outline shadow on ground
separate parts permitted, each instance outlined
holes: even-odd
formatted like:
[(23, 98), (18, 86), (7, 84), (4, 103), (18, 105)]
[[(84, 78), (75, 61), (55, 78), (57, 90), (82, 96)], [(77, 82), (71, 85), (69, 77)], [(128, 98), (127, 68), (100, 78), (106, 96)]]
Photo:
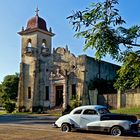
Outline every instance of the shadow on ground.
[(43, 125), (47, 124), (51, 124), (55, 122), (57, 118), (58, 117), (50, 116), (42, 116), (38, 115), (40, 116), (36, 115), (38, 116), (32, 115), (0, 115), (0, 124), (7, 124), (11, 123), (14, 124), (12, 123), (17, 124), (42, 124), (40, 125), (45, 124)]

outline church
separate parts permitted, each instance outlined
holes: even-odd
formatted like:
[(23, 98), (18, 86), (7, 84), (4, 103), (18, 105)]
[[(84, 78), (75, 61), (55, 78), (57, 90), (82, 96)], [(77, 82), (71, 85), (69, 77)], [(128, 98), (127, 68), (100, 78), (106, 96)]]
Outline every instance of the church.
[(20, 71), (20, 75), (18, 95), (18, 110), (20, 111), (24, 110), (34, 112), (38, 111), (39, 109), (44, 110), (48, 108), (59, 107), (66, 109), (69, 104), (72, 97), (78, 97), (79, 100), (81, 100), (82, 104), (88, 104), (87, 97), (89, 90), (89, 84), (96, 78), (100, 78), (109, 80), (113, 80), (116, 76), (116, 71), (118, 70), (119, 66), (103, 61), (98, 61), (93, 58), (86, 55), (75, 56), (74, 54), (70, 52), (68, 46), (55, 48), (52, 47), (52, 38), (55, 34), (53, 33), (51, 28), (48, 29), (45, 20), (39, 16), (37, 8), (35, 16), (28, 20), (26, 28), (22, 27), (22, 30), (18, 33), (21, 37), (21, 56)]

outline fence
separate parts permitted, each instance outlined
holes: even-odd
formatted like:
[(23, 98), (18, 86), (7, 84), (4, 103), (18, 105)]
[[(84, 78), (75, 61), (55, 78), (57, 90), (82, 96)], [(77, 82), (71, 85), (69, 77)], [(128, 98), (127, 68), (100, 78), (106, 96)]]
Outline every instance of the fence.
[(120, 104), (121, 102), (121, 107), (140, 107), (140, 89), (139, 88), (137, 89), (131, 90), (127, 90), (123, 93), (121, 95), (121, 99)]
[(117, 108), (117, 104), (119, 103), (121, 108), (122, 107), (140, 107), (140, 88), (132, 90), (127, 90), (121, 94), (119, 100), (118, 99), (119, 96), (117, 96), (119, 95), (114, 93), (110, 94), (101, 94), (103, 95), (98, 94), (97, 102), (98, 104), (107, 106), (111, 108)]
[(111, 94), (108, 94), (98, 95), (98, 99), (97, 102), (98, 104), (106, 106), (110, 108), (117, 108), (117, 94), (113, 94), (115, 93)]

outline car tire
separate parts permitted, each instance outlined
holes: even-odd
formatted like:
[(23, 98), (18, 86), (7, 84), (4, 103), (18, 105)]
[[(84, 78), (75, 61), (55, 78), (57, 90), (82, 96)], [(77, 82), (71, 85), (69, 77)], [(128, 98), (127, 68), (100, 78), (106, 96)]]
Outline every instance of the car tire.
[(118, 126), (115, 126), (111, 128), (110, 133), (112, 136), (118, 136), (122, 135), (122, 128)]
[(71, 130), (71, 125), (67, 123), (63, 123), (61, 127), (61, 130), (64, 132), (70, 132)]

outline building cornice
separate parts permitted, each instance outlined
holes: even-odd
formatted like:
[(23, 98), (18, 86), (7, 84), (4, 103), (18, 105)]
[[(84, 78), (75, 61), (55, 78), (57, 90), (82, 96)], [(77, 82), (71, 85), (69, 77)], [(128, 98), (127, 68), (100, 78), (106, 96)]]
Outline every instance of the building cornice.
[(37, 28), (32, 28), (34, 29), (28, 29), (18, 32), (18, 34), (22, 36), (23, 35), (31, 34), (32, 33), (36, 32), (40, 32), (50, 36), (54, 36), (55, 34), (51, 32), (45, 31), (41, 29)]

